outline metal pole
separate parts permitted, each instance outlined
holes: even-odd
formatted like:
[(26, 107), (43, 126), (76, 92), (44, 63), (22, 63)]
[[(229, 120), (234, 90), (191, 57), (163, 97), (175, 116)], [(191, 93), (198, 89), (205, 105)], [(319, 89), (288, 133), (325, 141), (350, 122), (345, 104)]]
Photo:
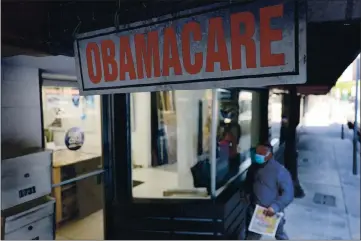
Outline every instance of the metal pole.
[[(357, 119), (358, 115), (358, 104), (359, 86), (359, 80), (357, 76), (356, 78), (356, 84), (355, 103), (355, 114), (354, 129), (353, 148), (353, 174), (356, 175), (358, 174), (357, 167), (357, 151), (358, 137), (357, 133), (358, 127)], [(356, 66), (359, 67), (361, 66)]]
[(216, 163), (216, 158), (217, 138), (218, 121), (219, 113), (219, 108), (218, 93), (217, 89), (212, 89), (212, 111), (211, 132), (211, 146), (210, 164), (211, 168), (211, 194), (212, 198), (216, 198)]
[(52, 187), (53, 188), (61, 186), (84, 179), (89, 177), (94, 176), (101, 174), (105, 172), (105, 170), (97, 170), (95, 171), (89, 172), (89, 173), (78, 176), (74, 178), (69, 179), (65, 181), (63, 181), (59, 183), (53, 184)]
[(344, 137), (344, 126), (342, 123), (341, 128), (341, 138), (343, 141)]

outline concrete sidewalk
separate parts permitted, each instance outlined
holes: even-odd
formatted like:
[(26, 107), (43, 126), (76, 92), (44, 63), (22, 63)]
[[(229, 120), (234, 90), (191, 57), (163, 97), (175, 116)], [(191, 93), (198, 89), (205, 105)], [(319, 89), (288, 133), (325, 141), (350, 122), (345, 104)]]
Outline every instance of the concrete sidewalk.
[[(299, 140), (298, 145), (299, 156), (298, 160), (299, 168), (298, 170), (300, 182), (305, 192), (306, 196), (301, 199), (295, 199), (293, 202), (285, 211), (286, 222), (285, 229), (291, 239), (336, 240), (360, 240), (360, 172), (356, 177), (352, 173), (352, 132), (345, 128), (345, 138), (341, 140), (341, 123), (346, 123), (345, 112), (345, 104), (329, 100), (324, 97), (325, 101), (317, 100), (307, 114), (303, 124), (298, 133)], [(360, 157), (358, 154), (358, 168), (360, 171)], [(269, 239), (266, 236), (261, 239)], [(321, 200), (317, 197), (324, 198)]]
[[(331, 101), (316, 101), (314, 106), (306, 115), (304, 126), (300, 128), (298, 145), (299, 157), (298, 161), (299, 167), (299, 178), (306, 195), (303, 199), (297, 199), (286, 209), (286, 229), (291, 239), (315, 239), (319, 240), (352, 239), (360, 240), (360, 175), (354, 176), (352, 172), (352, 132), (345, 128), (345, 137), (343, 141), (341, 138), (341, 123), (346, 123), (345, 113), (343, 113), (346, 108), (344, 103), (336, 102)], [(358, 155), (358, 167), (360, 167), (360, 161)], [(318, 196), (322, 199), (317, 201)]]
[[(320, 240), (349, 239), (356, 239), (360, 240), (360, 175), (356, 176), (352, 175), (352, 143), (350, 139), (341, 140), (340, 135), (341, 126), (337, 124), (327, 126), (303, 127), (299, 136), (299, 142), (298, 146), (299, 154), (299, 178), (306, 195), (303, 199), (297, 199), (286, 209), (286, 219), (287, 217), (286, 229), (291, 239), (316, 239)], [(321, 200), (321, 205), (315, 202), (315, 195), (330, 195), (327, 199)]]

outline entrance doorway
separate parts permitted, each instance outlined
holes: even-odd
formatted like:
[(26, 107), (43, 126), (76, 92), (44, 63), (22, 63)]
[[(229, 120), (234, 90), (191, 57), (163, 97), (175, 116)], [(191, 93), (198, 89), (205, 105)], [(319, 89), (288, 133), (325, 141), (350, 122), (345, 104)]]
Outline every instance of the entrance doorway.
[(52, 195), (56, 200), (56, 239), (65, 240), (94, 239), (99, 240), (104, 239), (103, 222), (103, 174), (102, 145), (101, 112), (101, 100), (100, 96), (80, 96), (77, 86), (75, 81), (61, 80), (52, 81), (45, 78), (42, 82), (41, 94), (42, 96), (42, 114), (44, 141), (44, 147), (53, 150), (52, 171)]

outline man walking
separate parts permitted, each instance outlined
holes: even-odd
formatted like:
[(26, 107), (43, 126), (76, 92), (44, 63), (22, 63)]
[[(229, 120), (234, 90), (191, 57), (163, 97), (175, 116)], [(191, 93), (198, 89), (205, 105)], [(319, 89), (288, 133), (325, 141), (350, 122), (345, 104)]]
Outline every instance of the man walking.
[[(256, 204), (266, 208), (265, 215), (272, 216), (279, 212), (283, 212), (286, 207), (293, 201), (294, 196), (294, 192), (292, 180), (290, 174), (287, 169), (283, 167), (280, 163), (273, 159), (272, 148), (269, 144), (262, 144), (251, 150), (251, 154), (252, 164), (248, 170), (246, 180), (246, 190), (245, 190), (250, 202), (250, 206), (247, 215), (247, 229), (252, 217)], [(284, 230), (285, 219), (283, 217), (277, 229), (275, 237), (278, 240), (287, 240), (289, 239)], [(247, 240), (255, 240), (260, 239), (263, 235), (251, 232), (247, 230)]]

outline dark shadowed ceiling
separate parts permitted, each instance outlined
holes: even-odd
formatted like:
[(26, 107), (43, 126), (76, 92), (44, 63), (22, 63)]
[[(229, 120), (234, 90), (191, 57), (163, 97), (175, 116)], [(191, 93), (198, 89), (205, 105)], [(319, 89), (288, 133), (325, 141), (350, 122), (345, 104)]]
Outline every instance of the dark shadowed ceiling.
[[(36, 56), (47, 55), (60, 55), (73, 56), (73, 36), (75, 32), (85, 32), (114, 26), (115, 13), (120, 3), (119, 23), (123, 24), (143, 20), (170, 13), (175, 13), (185, 9), (213, 3), (216, 1), (202, 0), (195, 1), (189, 0), (171, 1), (147, 0), (141, 1), (137, 0), (103, 1), (28, 1), (2, 1), (1, 15), (2, 21), (2, 57), (23, 54)], [(352, 1), (346, 0), (308, 0), (307, 54), (308, 68), (307, 84), (317, 86), (332, 86), (345, 69), (354, 59), (360, 51), (360, 24), (361, 0)]]

